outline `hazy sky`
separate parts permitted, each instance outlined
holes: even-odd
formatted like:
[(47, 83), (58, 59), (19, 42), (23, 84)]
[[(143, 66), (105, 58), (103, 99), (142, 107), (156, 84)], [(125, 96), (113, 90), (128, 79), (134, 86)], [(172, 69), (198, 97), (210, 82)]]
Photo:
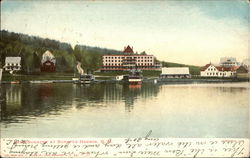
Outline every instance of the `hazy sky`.
[(1, 29), (22, 33), (44, 37), (70, 43), (74, 46), (75, 44), (79, 44), (109, 48), (120, 50), (126, 45), (132, 45), (135, 51), (141, 52), (145, 51), (149, 54), (154, 54), (158, 59), (172, 62), (176, 62), (197, 65), (203, 65), (210, 62), (218, 63), (220, 57), (229, 56), (235, 57), (240, 61), (247, 57), (248, 53), (249, 19), (249, 3), (245, 0), (185, 0), (139, 1), (121, 1), (80, 1), (76, 0), (72, 1), (67, 0), (61, 1), (44, 0), (42, 1), (33, 1), (3, 0), (1, 7)]

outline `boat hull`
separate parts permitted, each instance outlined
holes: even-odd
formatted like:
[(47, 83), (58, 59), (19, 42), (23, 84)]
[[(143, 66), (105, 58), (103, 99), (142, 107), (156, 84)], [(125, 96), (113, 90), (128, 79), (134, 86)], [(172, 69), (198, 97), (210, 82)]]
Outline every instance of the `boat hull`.
[(140, 78), (137, 79), (133, 78), (134, 79), (130, 79), (128, 80), (129, 84), (134, 84), (135, 85), (142, 84), (142, 79)]

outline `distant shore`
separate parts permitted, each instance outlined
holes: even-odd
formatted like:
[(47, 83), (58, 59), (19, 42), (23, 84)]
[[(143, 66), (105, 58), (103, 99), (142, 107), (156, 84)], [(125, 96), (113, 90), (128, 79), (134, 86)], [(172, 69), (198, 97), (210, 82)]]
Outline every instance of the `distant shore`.
[[(30, 75), (25, 75), (17, 74), (12, 76), (9, 74), (3, 76), (3, 80), (0, 83), (5, 84), (9, 84), (30, 83), (72, 83), (76, 82), (71, 79), (76, 78), (80, 77), (79, 76), (72, 73), (56, 73), (54, 74), (49, 73), (45, 74), (40, 74), (34, 75), (36, 74)], [(159, 76), (151, 75), (147, 75), (149, 76), (144, 76), (143, 81), (145, 83), (151, 83), (149, 82), (156, 83), (207, 83), (215, 83), (234, 82), (249, 82), (249, 78), (205, 78), (198, 76), (194, 76), (191, 78), (159, 78)], [(93, 83), (121, 83), (124, 81), (118, 81), (114, 79), (116, 75), (112, 74), (112, 75), (104, 73), (100, 75), (100, 73), (97, 75), (95, 75), (96, 81)]]

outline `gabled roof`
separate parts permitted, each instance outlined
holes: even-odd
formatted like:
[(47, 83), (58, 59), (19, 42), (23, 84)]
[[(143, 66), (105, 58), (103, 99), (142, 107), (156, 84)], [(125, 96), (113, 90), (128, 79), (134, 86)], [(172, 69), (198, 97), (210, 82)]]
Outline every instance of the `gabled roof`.
[(125, 47), (123, 52), (126, 53), (134, 53), (132, 48), (128, 45), (129, 46)]
[(205, 71), (208, 67), (212, 65), (213, 66), (219, 71), (236, 71), (240, 66), (225, 67), (223, 66), (215, 66), (211, 64), (209, 64), (205, 65), (204, 67), (202, 67), (200, 71)]
[(41, 64), (42, 62), (42, 64), (46, 62), (47, 61), (53, 62), (55, 64), (56, 63), (56, 59), (53, 54), (49, 51), (47, 50), (42, 56)]
[(43, 57), (48, 56), (52, 58), (54, 58), (54, 56), (48, 49), (43, 55)]
[(249, 68), (248, 68), (244, 66), (237, 66), (239, 67), (235, 70), (238, 72), (242, 72), (240, 73), (245, 72), (245, 73), (249, 72)]
[(205, 66), (200, 69), (200, 71), (204, 71), (211, 65), (213, 64), (206, 64)]

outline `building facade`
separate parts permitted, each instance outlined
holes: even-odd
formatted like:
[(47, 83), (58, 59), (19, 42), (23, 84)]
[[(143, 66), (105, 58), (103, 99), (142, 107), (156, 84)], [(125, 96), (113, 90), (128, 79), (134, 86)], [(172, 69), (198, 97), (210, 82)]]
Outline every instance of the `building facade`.
[(162, 72), (160, 76), (162, 78), (191, 78), (190, 71), (189, 73), (189, 68), (187, 67), (163, 67), (162, 70)]
[(220, 66), (226, 67), (239, 66), (242, 64), (239, 62), (237, 62), (236, 58), (232, 57), (223, 57), (221, 58), (220, 59)]
[(20, 71), (21, 69), (21, 57), (6, 57), (5, 59), (5, 63), (4, 67), (3, 67), (5, 71)]
[(56, 70), (56, 60), (54, 56), (51, 52), (47, 50), (42, 56), (41, 65), (40, 69), (42, 73), (43, 72), (55, 72)]
[(200, 72), (200, 76), (203, 77), (235, 77), (237, 76), (236, 71), (240, 66), (230, 66), (232, 67), (224, 66), (216, 66), (212, 64), (207, 64), (207, 65), (201, 68)]
[(136, 69), (147, 70), (161, 70), (161, 63), (157, 62), (155, 57), (152, 55), (140, 54), (134, 53), (133, 48), (133, 47), (128, 46), (124, 48), (123, 54), (117, 55), (103, 55), (103, 65), (101, 69), (100, 70), (105, 72), (106, 71), (127, 71), (136, 68)]

